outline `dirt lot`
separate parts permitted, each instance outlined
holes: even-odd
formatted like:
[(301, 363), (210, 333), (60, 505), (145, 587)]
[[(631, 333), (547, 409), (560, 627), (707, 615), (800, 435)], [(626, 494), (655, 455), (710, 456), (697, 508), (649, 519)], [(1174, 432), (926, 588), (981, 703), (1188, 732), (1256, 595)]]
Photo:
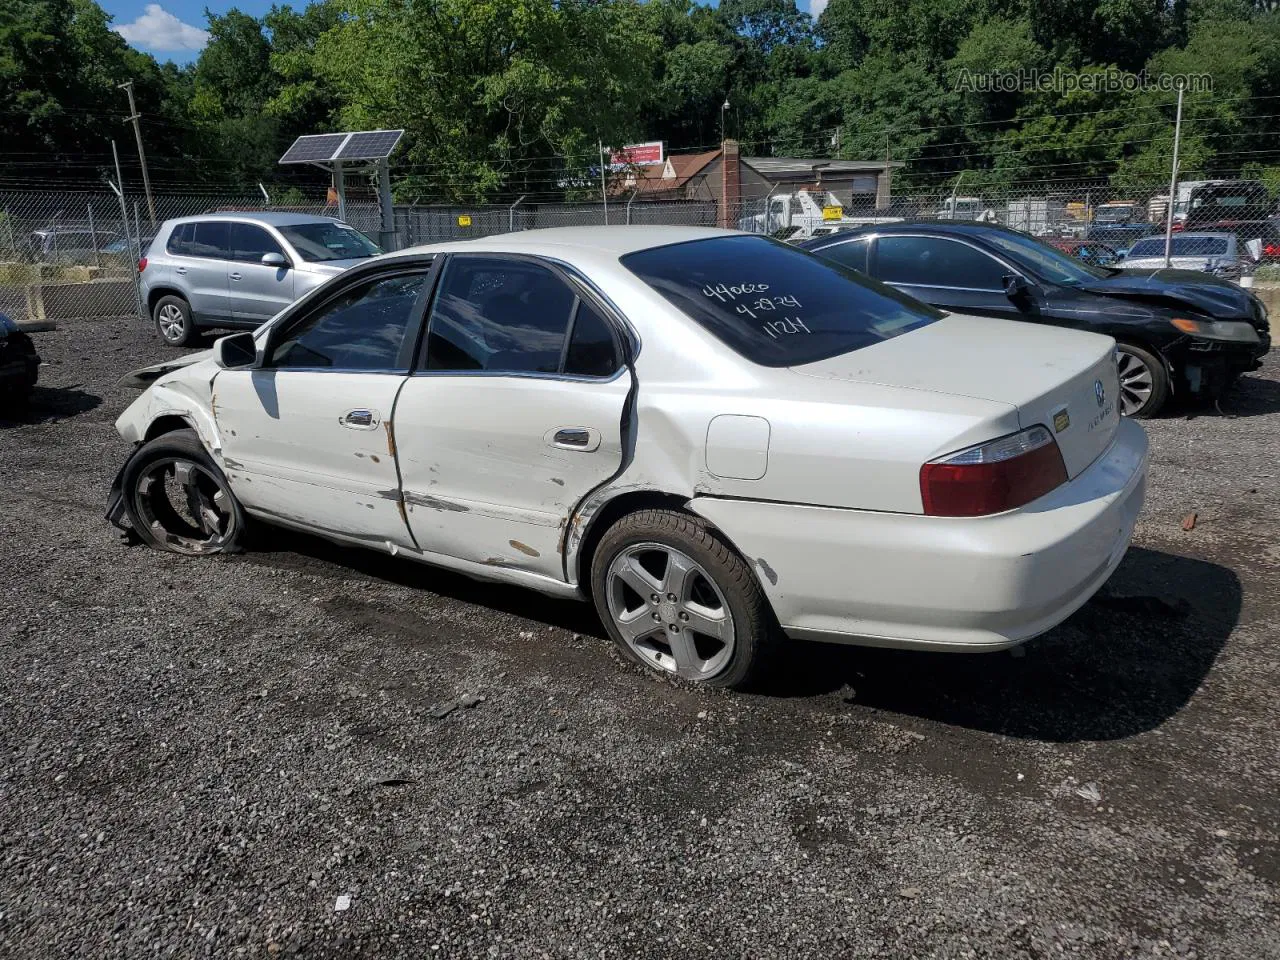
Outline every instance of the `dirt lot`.
[[(1149, 424), (1154, 456), (1148, 505), (1131, 552), (1103, 595), (1019, 657), (904, 654), (797, 644), (771, 695), (719, 695), (656, 682), (619, 663), (585, 605), (560, 603), (292, 534), (275, 534), (262, 551), (227, 559), (186, 559), (120, 545), (101, 516), (109, 481), (127, 451), (111, 423), (130, 398), (115, 379), (167, 352), (138, 321), (91, 321), (39, 336), (45, 382), (24, 422), (0, 425), (0, 956), (16, 958), (181, 956), (442, 957), (1193, 957), (1280, 958), (1280, 653), (1280, 358), (1244, 381), (1221, 415), (1183, 413)], [(485, 699), (440, 717), (436, 708), (467, 693)]]

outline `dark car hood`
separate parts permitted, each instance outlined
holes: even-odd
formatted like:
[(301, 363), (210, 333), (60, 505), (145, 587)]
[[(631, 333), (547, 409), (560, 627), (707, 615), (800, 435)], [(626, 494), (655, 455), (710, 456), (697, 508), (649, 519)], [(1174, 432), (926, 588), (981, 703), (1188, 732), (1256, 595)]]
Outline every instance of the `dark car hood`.
[(1085, 284), (1080, 288), (1096, 294), (1142, 300), (1158, 305), (1162, 304), (1175, 308), (1180, 305), (1219, 319), (1233, 319), (1254, 320), (1255, 312), (1251, 294), (1230, 281), (1204, 272), (1173, 269), (1125, 271), (1112, 277)]

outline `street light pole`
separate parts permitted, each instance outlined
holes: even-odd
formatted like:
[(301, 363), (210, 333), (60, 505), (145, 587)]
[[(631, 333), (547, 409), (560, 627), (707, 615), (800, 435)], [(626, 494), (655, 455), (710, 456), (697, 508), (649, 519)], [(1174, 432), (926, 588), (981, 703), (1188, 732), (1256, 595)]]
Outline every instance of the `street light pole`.
[(149, 218), (152, 228), (156, 227), (156, 215), (140, 127), (140, 115), (136, 109), (133, 90), (133, 80), (117, 85), (126, 91), (128, 98), (131, 116), (128, 118), (133, 124), (141, 168), (142, 177), (148, 206)]

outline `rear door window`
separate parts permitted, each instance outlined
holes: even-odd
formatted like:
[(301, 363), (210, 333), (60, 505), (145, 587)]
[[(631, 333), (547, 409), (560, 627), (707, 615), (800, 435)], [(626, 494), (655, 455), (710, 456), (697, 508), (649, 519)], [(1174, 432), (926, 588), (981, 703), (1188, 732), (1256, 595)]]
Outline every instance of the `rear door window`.
[(869, 246), (869, 238), (855, 240), (834, 244), (815, 251), (819, 256), (853, 269), (865, 273), (867, 269), (867, 254)]
[(560, 373), (568, 327), (577, 300), (574, 291), (549, 268), (525, 261), (494, 257), (455, 256), (447, 263), (430, 317), (426, 365), (428, 370), (527, 373)]
[(1002, 264), (989, 255), (958, 241), (932, 237), (882, 236), (877, 240), (874, 275), (884, 282), (920, 286), (935, 286), (996, 291), (1003, 291), (1003, 276), (1009, 272)]
[(944, 314), (848, 268), (761, 236), (728, 236), (686, 242), (638, 251), (621, 257), (621, 263), (674, 306), (747, 359), (764, 366), (781, 367), (814, 362), (875, 344), (936, 321)]
[(206, 221), (194, 223), (194, 236), (187, 255), (215, 259), (230, 259), (230, 224), (226, 221)]

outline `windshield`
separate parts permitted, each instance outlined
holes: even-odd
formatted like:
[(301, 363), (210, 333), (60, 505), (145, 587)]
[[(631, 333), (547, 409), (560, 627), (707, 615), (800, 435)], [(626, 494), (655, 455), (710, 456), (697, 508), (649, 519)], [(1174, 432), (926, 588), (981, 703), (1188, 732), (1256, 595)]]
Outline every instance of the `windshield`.
[(382, 250), (362, 233), (345, 224), (334, 222), (314, 222), (281, 226), (279, 230), (294, 248), (308, 262), (318, 262), (365, 258), (381, 254)]
[(992, 230), (984, 236), (985, 240), (1004, 251), (1013, 255), (1025, 266), (1049, 281), (1063, 285), (1077, 285), (1114, 275), (1115, 271), (1092, 266), (1051, 246), (1024, 234)]
[[(1170, 256), (1221, 256), (1227, 253), (1228, 243), (1226, 238), (1215, 237), (1173, 236), (1171, 243)], [(1127, 255), (1127, 260), (1145, 257), (1163, 257), (1165, 242), (1163, 238), (1142, 240), (1132, 246)]]
[(758, 236), (741, 236), (697, 240), (639, 251), (622, 257), (621, 263), (676, 307), (745, 358), (763, 366), (782, 367), (815, 362), (881, 342), (936, 321), (944, 314), (858, 273), (795, 248)]
[(1129, 206), (1124, 206), (1112, 207), (1105, 206), (1098, 208), (1095, 219), (1099, 222), (1125, 222), (1135, 217), (1136, 212), (1136, 208)]

